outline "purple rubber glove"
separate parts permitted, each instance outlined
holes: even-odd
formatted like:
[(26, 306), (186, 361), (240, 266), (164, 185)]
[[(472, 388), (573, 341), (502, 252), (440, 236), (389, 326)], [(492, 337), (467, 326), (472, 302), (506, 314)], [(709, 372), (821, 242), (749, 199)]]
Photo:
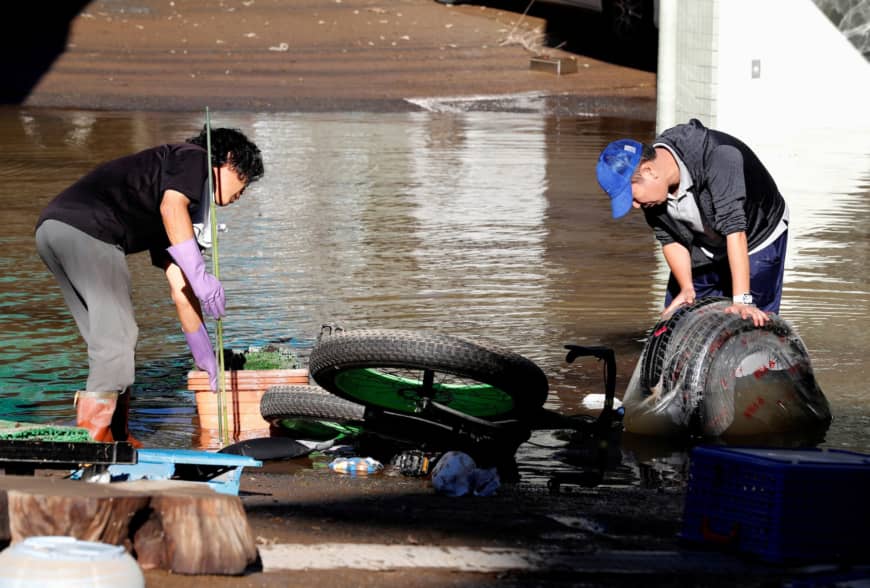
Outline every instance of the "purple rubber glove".
[(208, 373), (211, 389), (215, 393), (218, 389), (217, 377), (218, 371), (217, 360), (207, 331), (204, 325), (201, 324), (198, 331), (191, 333), (184, 333), (193, 357), (195, 365), (200, 369)]
[(205, 263), (195, 237), (181, 243), (171, 246), (167, 250), (175, 262), (183, 271), (195, 294), (202, 304), (203, 312), (214, 318), (219, 318), (225, 314), (225, 295), (223, 286), (217, 278), (206, 272)]

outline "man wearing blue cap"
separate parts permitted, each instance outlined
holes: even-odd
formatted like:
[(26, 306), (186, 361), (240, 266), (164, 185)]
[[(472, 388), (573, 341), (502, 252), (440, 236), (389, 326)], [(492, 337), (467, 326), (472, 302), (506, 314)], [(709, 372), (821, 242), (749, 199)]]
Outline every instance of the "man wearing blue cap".
[(773, 179), (756, 155), (740, 140), (725, 133), (707, 128), (696, 119), (664, 131), (649, 146), (627, 138), (612, 142), (601, 153), (596, 170), (599, 183), (611, 198), (613, 218), (623, 217), (633, 207), (642, 209), (659, 242), (671, 271), (666, 294), (664, 316), (679, 306), (707, 296), (731, 296), (734, 304), (726, 310), (752, 320), (759, 327), (768, 320), (767, 312), (779, 313), (788, 231), (788, 208)]

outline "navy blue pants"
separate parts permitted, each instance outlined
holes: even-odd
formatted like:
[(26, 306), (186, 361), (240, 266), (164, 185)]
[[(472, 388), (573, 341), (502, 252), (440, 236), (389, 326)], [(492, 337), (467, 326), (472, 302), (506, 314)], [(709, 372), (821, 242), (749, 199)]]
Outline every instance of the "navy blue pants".
[[(785, 231), (780, 237), (763, 249), (749, 256), (751, 295), (756, 306), (766, 312), (779, 313), (783, 281), (783, 277), (786, 254), (788, 231)], [(713, 264), (693, 269), (693, 283), (697, 298), (716, 296), (732, 297), (732, 283), (730, 269), (727, 258)], [(667, 288), (665, 307), (680, 293), (680, 287), (671, 273)]]

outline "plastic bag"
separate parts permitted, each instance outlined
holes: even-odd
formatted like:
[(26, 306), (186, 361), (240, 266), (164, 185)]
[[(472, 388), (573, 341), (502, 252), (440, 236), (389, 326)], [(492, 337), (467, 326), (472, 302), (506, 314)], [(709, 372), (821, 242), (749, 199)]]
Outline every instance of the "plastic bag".
[(489, 496), (495, 493), (500, 485), (500, 479), (496, 468), (481, 469), (477, 467), (475, 462), (468, 454), (457, 451), (449, 451), (440, 458), (432, 471), (432, 483), (436, 492), (450, 496), (463, 496), (469, 494), (477, 496)]

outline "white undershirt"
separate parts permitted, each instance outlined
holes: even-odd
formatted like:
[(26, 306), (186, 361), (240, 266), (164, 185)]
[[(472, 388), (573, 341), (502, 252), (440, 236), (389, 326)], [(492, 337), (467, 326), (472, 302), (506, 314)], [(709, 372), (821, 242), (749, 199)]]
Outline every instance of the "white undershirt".
[(211, 199), (208, 188), (208, 182), (206, 180), (198, 206), (195, 206), (190, 212), (195, 237), (200, 246), (207, 249), (212, 247), (212, 241), (210, 217), (210, 209)]

